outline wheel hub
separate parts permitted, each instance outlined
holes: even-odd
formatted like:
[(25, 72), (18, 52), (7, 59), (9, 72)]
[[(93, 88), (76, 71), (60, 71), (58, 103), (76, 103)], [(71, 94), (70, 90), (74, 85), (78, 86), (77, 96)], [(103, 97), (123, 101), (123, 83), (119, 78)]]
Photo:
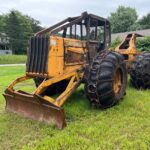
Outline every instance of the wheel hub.
[(118, 93), (120, 90), (122, 84), (121, 77), (121, 71), (118, 69), (117, 69), (114, 76), (114, 85), (113, 86), (115, 94), (119, 94)]

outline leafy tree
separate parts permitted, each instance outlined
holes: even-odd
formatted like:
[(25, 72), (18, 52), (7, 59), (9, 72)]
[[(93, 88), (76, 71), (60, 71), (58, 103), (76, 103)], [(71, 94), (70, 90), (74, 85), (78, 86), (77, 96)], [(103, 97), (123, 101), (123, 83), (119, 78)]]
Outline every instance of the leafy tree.
[(150, 29), (150, 13), (146, 14), (148, 15), (142, 17), (138, 22), (141, 27), (141, 29)]
[(132, 31), (141, 30), (142, 28), (138, 21), (136, 22), (131, 26), (129, 31)]
[(0, 15), (0, 33), (4, 31), (5, 21), (5, 16), (4, 15)]
[(111, 13), (110, 17), (107, 18), (110, 20), (111, 24), (112, 32), (114, 33), (125, 32), (130, 31), (132, 25), (134, 25), (138, 17), (136, 10), (133, 8), (121, 6), (119, 6), (117, 10), (116, 11), (116, 12)]
[(22, 37), (22, 29), (20, 21), (18, 16), (18, 12), (13, 10), (6, 16), (6, 21), (5, 32), (8, 36), (10, 39), (10, 44), (12, 45), (13, 53), (17, 54), (20, 53), (18, 52), (22, 50), (22, 43), (21, 45)]
[(40, 26), (40, 21), (34, 19), (28, 16), (26, 16), (26, 19), (30, 22), (32, 29), (33, 33), (35, 33), (43, 29), (44, 28)]
[(21, 54), (26, 53), (26, 49), (28, 44), (29, 37), (32, 36), (33, 36), (34, 33), (42, 29), (41, 25), (40, 27), (40, 22), (28, 16), (24, 15), (20, 12), (15, 10), (11, 10), (8, 14), (4, 16), (3, 14), (2, 18), (0, 15), (0, 23), (3, 22), (3, 27), (1, 24), (0, 27), (0, 32), (3, 32), (7, 34), (7, 35), (10, 39), (10, 43), (12, 47), (13, 53), (17, 54)]

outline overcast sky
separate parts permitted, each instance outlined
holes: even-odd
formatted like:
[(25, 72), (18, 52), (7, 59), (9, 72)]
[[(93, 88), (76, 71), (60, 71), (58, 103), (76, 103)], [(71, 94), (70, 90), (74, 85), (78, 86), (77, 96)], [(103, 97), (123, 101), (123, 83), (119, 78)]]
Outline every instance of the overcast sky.
[(107, 17), (112, 12), (116, 10), (116, 9), (119, 5), (128, 6), (135, 8), (140, 17), (147, 14), (150, 10), (150, 0), (112, 0), (114, 1), (108, 0), (59, 0), (0, 0), (0, 14), (6, 13), (10, 10), (12, 9), (16, 9), (20, 11), (24, 14), (30, 15), (32, 17), (40, 21), (42, 25), (46, 27), (56, 23), (66, 18), (66, 17), (79, 15), (84, 11), (98, 15), (103, 17)]

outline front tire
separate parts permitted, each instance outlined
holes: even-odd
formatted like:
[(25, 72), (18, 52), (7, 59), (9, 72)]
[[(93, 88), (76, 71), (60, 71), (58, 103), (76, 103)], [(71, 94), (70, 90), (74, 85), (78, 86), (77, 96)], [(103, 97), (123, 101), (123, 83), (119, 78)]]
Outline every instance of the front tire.
[(118, 103), (121, 98), (125, 95), (127, 79), (127, 72), (126, 67), (123, 56), (116, 52), (108, 51), (103, 51), (103, 52), (97, 55), (93, 60), (92, 64), (91, 64), (88, 72), (88, 76), (85, 85), (85, 92), (92, 105), (99, 108), (107, 108), (112, 106)]

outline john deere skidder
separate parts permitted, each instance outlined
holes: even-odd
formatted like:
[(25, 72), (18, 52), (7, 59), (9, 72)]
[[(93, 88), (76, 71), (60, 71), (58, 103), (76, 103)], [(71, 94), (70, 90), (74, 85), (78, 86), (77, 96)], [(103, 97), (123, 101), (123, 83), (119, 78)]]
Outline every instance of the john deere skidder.
[[(26, 74), (23, 76), (17, 79), (11, 84), (7, 88), (4, 95), (6, 100), (6, 109), (10, 111), (35, 120), (43, 121), (49, 123), (54, 123), (58, 128), (62, 128), (66, 125), (65, 120), (65, 116), (63, 108), (61, 107), (77, 88), (81, 83), (85, 83), (85, 93), (91, 104), (99, 108), (108, 108), (118, 103), (121, 98), (125, 95), (127, 76), (126, 68), (123, 56), (116, 52), (106, 50), (111, 42), (110, 33), (110, 24), (108, 20), (94, 15), (92, 14), (84, 13), (80, 16), (66, 19), (51, 27), (38, 32), (34, 37), (31, 37), (30, 41), (26, 66)], [(30, 79), (34, 79), (37, 87), (37, 89), (31, 94), (20, 90), (16, 91), (13, 87), (18, 83)]]

